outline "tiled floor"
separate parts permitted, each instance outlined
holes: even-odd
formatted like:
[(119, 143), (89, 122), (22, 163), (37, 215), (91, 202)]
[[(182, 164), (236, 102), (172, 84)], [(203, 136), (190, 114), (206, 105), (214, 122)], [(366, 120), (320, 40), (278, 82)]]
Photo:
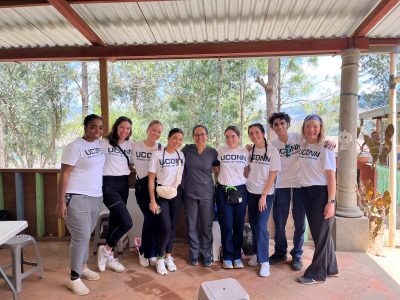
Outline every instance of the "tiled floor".
[[(373, 257), (367, 254), (338, 252), (337, 256), (340, 270), (340, 278), (330, 278), (324, 283), (311, 286), (305, 286), (297, 283), (296, 278), (303, 273), (290, 271), (289, 262), (275, 266), (271, 266), (271, 277), (261, 278), (257, 275), (258, 267), (246, 267), (242, 270), (223, 270), (218, 262), (209, 268), (199, 266), (193, 267), (186, 264), (187, 244), (176, 244), (174, 250), (178, 271), (164, 276), (158, 276), (153, 268), (143, 268), (138, 265), (138, 258), (136, 253), (126, 250), (119, 259), (128, 269), (123, 273), (116, 273), (106, 270), (99, 281), (85, 282), (92, 292), (86, 296), (74, 296), (65, 285), (68, 275), (68, 242), (54, 241), (41, 241), (40, 248), (45, 264), (45, 279), (41, 281), (38, 275), (31, 275), (23, 281), (23, 289), (19, 296), (21, 300), (50, 299), (138, 299), (142, 300), (149, 299), (197, 299), (199, 287), (201, 282), (231, 277), (237, 279), (249, 294), (251, 299), (400, 299), (400, 249), (384, 249), (385, 257)], [(4, 280), (0, 280), (0, 300), (12, 299), (11, 292), (7, 289)], [(305, 248), (304, 259), (305, 267), (309, 264), (314, 249), (309, 244)], [(0, 249), (0, 264), (4, 265), (10, 257), (7, 249)], [(95, 270), (95, 257), (91, 256), (89, 266)]]

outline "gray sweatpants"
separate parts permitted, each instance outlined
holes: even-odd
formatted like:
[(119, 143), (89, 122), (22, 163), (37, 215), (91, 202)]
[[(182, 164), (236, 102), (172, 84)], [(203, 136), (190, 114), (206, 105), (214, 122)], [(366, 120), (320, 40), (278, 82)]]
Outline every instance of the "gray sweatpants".
[(70, 252), (70, 269), (81, 275), (82, 270), (82, 266), (87, 263), (89, 255), (89, 243), (91, 235), (96, 225), (102, 204), (102, 197), (93, 197), (82, 195), (73, 195), (67, 203), (67, 212), (66, 225), (71, 235)]

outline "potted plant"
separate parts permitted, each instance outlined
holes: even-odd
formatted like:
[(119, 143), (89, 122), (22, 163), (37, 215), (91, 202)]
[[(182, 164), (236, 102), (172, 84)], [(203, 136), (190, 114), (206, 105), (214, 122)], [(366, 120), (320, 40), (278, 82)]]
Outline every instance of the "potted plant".
[(377, 255), (380, 255), (384, 245), (384, 234), (386, 226), (385, 223), (386, 216), (389, 214), (389, 211), (391, 200), (390, 192), (386, 191), (382, 194), (375, 190), (371, 181), (367, 181), (366, 183), (361, 185), (358, 191), (359, 194), (360, 204), (365, 216), (369, 218), (370, 227), (369, 242), (371, 250)]
[[(389, 209), (391, 201), (390, 193), (386, 191), (381, 195), (374, 187), (372, 181), (368, 180), (368, 181), (360, 185), (357, 190), (358, 202), (366, 217), (368, 217), (370, 225), (370, 233), (369, 238), (370, 248), (379, 256), (384, 244), (384, 233), (386, 226), (384, 223), (386, 217), (389, 213)], [(371, 167), (375, 171), (377, 163), (385, 164), (388, 155), (392, 149), (392, 143), (391, 139), (394, 133), (394, 128), (392, 124), (388, 124), (383, 134), (383, 144), (378, 131), (373, 131), (370, 135), (364, 134), (364, 139), (359, 156), (364, 152), (368, 151), (372, 158)], [(357, 131), (357, 139), (361, 132), (362, 124)], [(364, 150), (365, 146), (367, 146), (368, 150)]]

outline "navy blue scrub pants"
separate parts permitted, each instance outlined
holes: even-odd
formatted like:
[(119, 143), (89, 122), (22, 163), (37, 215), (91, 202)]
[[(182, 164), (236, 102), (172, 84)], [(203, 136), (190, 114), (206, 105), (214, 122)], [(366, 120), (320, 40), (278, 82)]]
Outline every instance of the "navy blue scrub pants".
[(266, 200), (267, 208), (262, 212), (260, 212), (258, 204), (261, 196), (260, 194), (255, 194), (248, 192), (247, 196), (248, 198), (248, 210), (249, 222), (251, 227), (252, 235), (252, 240), (253, 254), (257, 254), (257, 259), (258, 263), (263, 263), (269, 261), (269, 232), (267, 228), (267, 225), (272, 206), (273, 195), (268, 195)]
[(145, 258), (151, 258), (157, 256), (157, 241), (158, 223), (158, 219), (157, 215), (153, 214), (149, 209), (150, 199), (148, 187), (148, 176), (136, 180), (135, 189), (135, 194), (138, 205), (143, 214), (143, 222), (141, 240), (141, 245), (139, 249), (140, 253), (143, 254)]
[(293, 259), (301, 259), (303, 252), (305, 225), (305, 212), (301, 196), (301, 188), (275, 188), (275, 198), (273, 204), (273, 217), (275, 225), (275, 254), (279, 256), (283, 256), (287, 254), (287, 249), (288, 247), (285, 229), (289, 213), (290, 205), (292, 200), (292, 214), (295, 229), (293, 239), (293, 247), (290, 253)]
[(339, 272), (335, 253), (333, 240), (331, 232), (334, 216), (328, 219), (324, 219), (324, 209), (327, 203), (328, 197), (328, 193), (327, 186), (311, 186), (301, 188), (303, 201), (310, 229), (315, 245), (315, 250), (311, 264), (305, 271), (304, 276), (319, 281), (325, 281), (327, 276), (331, 274), (336, 274)]
[(236, 186), (236, 188), (242, 190), (244, 195), (241, 203), (235, 204), (228, 204), (226, 201), (226, 194), (223, 188), (224, 187), (217, 182), (216, 191), (216, 198), (218, 218), (221, 230), (221, 238), (223, 253), (223, 259), (231, 261), (241, 259), (241, 248), (243, 241), (243, 235), (244, 221), (247, 203), (247, 193), (245, 185)]

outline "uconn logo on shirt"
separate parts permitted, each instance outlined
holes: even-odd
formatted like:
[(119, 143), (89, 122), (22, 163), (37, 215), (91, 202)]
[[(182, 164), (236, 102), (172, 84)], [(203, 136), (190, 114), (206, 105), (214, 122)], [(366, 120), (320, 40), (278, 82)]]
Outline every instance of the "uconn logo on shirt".
[(95, 147), (97, 148), (85, 149), (84, 148), (84, 152), (88, 159), (89, 158), (93, 158), (98, 156), (102, 154), (102, 151), (100, 147)]
[(303, 158), (311, 159), (316, 160), (318, 160), (319, 157), (321, 152), (316, 150), (306, 149), (301, 149), (300, 152), (300, 156)]
[(167, 158), (163, 160), (161, 159), (159, 159), (159, 164), (164, 167), (173, 167), (178, 165), (178, 161), (181, 159), (178, 158)]
[(284, 156), (288, 157), (294, 154), (299, 152), (300, 148), (300, 144), (295, 144), (293, 145), (288, 145), (288, 147), (278, 149), (280, 156)]
[[(108, 154), (113, 155), (123, 155), (120, 149), (112, 147), (109, 147), (108, 150)], [(123, 150), (127, 156), (130, 156), (132, 151), (133, 150), (129, 149), (127, 150)]]
[(265, 165), (269, 165), (271, 160), (271, 158), (266, 155), (252, 154), (251, 161), (251, 162)]
[(136, 159), (139, 161), (150, 161), (151, 155), (152, 157), (152, 152), (136, 151), (135, 154)]
[(226, 154), (221, 156), (221, 162), (230, 163), (246, 163), (247, 160), (247, 156), (246, 155), (234, 154)]

